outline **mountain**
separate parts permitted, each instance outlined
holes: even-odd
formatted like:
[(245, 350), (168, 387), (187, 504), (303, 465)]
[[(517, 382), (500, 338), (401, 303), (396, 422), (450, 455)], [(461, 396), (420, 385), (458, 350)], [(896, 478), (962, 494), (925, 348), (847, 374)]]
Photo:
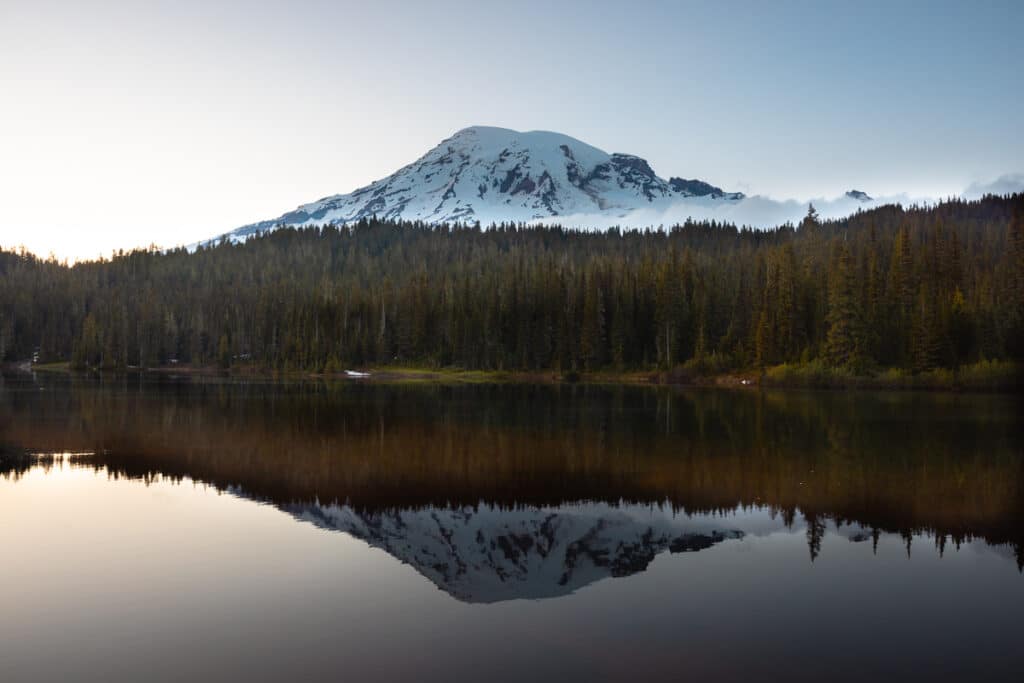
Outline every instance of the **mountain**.
[(501, 128), (476, 126), (461, 130), (435, 147), (419, 159), (391, 175), (352, 192), (320, 199), (270, 220), (243, 226), (221, 237), (240, 241), (254, 234), (283, 225), (300, 226), (347, 223), (370, 217), (433, 223), (452, 222), (536, 222), (558, 216), (591, 215), (622, 217), (639, 208), (663, 206), (694, 198), (717, 202), (742, 200), (744, 194), (725, 191), (704, 181), (659, 177), (643, 158), (621, 153), (610, 154), (569, 136), (545, 131), (520, 132)]
[(848, 198), (863, 202), (870, 202), (874, 199), (866, 193), (859, 190), (854, 189), (846, 192), (845, 195)]

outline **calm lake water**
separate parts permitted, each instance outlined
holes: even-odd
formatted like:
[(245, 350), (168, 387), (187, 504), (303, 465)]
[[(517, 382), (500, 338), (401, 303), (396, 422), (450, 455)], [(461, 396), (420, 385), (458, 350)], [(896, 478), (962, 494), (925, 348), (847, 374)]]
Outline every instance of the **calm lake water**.
[(644, 387), (319, 384), (5, 375), (0, 395), (0, 681), (303, 680), (643, 680), (1018, 680), (1024, 664), (1024, 407), (1020, 399), (1006, 396), (678, 391)]

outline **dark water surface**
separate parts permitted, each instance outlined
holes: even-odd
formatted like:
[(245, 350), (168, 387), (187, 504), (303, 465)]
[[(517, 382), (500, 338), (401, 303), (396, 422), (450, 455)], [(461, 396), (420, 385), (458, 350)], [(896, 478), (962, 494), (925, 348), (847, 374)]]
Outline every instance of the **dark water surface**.
[(319, 676), (345, 680), (1021, 680), (1024, 662), (1024, 407), (1017, 397), (956, 395), (728, 392), (575, 386), (415, 386), (51, 377), (4, 376), (0, 395), (0, 681), (309, 680)]

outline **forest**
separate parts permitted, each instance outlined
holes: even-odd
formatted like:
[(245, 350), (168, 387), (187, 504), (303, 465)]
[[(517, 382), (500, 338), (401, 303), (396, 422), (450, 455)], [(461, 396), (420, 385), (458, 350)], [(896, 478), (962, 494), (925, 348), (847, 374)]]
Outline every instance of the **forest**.
[(1013, 365), (1024, 359), (1024, 194), (968, 200), (952, 199), (930, 206), (884, 206), (837, 220), (821, 220), (812, 205), (801, 223), (761, 231), (713, 222), (689, 222), (666, 229), (587, 231), (554, 226), (496, 225), (432, 225), (364, 220), (351, 225), (276, 229), (239, 244), (224, 242), (195, 250), (136, 250), (70, 265), (11, 248), (0, 252), (0, 361), (69, 362), (72, 368), (125, 369), (180, 365), (330, 373), (347, 368), (392, 366), (573, 373), (621, 370), (724, 372), (810, 365), (868, 376), (894, 368), (912, 375), (988, 362)]

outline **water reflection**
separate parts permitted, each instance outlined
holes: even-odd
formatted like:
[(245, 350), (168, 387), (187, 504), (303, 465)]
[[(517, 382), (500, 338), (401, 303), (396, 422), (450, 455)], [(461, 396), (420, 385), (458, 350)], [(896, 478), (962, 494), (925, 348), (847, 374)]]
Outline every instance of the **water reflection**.
[(1018, 624), (1024, 598), (1021, 572), (1021, 405), (1007, 397), (686, 392), (588, 387), (396, 387), (261, 383), (4, 378), (0, 398), (0, 585), (8, 586), (0, 616), (0, 681), (300, 680), (343, 677), (355, 680), (750, 680), (751, 672), (783, 680), (1017, 680), (1024, 663)]
[(387, 512), (359, 512), (348, 506), (311, 504), (286, 505), (286, 509), (300, 519), (327, 529), (343, 531), (385, 551), (411, 566), (451, 596), (464, 601), (487, 603), (511, 599), (537, 599), (563, 596), (602, 578), (627, 576), (645, 570), (657, 554), (667, 550), (673, 553), (702, 550), (727, 539), (742, 538), (741, 530), (721, 530), (703, 521), (655, 514), (639, 506), (569, 505), (556, 507), (508, 509), (486, 504), (477, 507), (404, 509)]
[(974, 538), (1005, 548), (1024, 567), (1024, 464), (1020, 402), (1016, 398), (938, 395), (774, 394), (657, 391), (649, 388), (335, 385), (49, 378), (34, 381), (7, 377), (0, 397), (0, 470), (14, 478), (33, 465), (32, 452), (87, 452), (75, 462), (107, 471), (112, 477), (192, 479), (276, 506), (301, 520), (355, 536), (407, 563), (451, 596), (471, 603), (564, 595), (601, 578), (642, 572), (660, 552), (696, 551), (743, 537), (748, 513), (761, 512), (774, 528), (805, 528), (809, 560), (818, 558), (826, 532), (877, 545), (882, 534), (900, 535), (909, 553), (915, 537), (929, 536), (939, 554)]

